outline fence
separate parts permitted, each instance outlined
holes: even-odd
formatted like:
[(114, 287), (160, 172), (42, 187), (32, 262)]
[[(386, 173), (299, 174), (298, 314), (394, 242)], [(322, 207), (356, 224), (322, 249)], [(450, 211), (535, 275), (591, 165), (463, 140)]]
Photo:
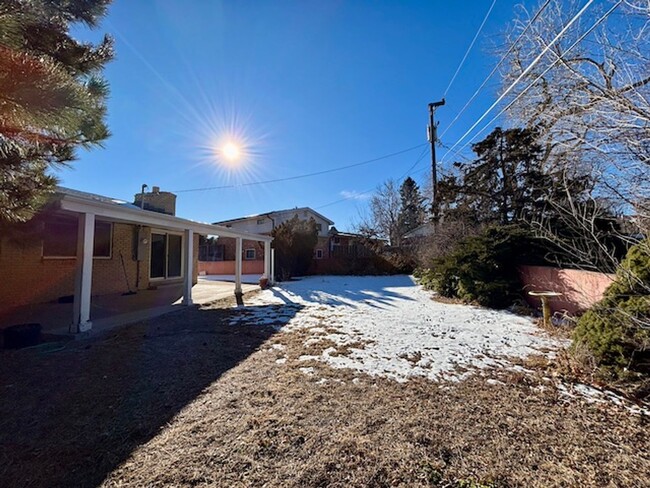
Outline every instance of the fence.
[[(235, 260), (229, 261), (199, 261), (198, 268), (200, 274), (213, 275), (235, 275)], [(242, 274), (257, 274), (262, 275), (264, 272), (264, 260), (242, 260)]]
[(528, 295), (527, 291), (552, 291), (561, 293), (561, 296), (552, 298), (549, 301), (552, 311), (566, 311), (572, 314), (586, 310), (602, 298), (604, 292), (614, 279), (616, 275), (588, 271), (539, 266), (520, 266), (518, 270), (527, 300), (532, 306), (540, 307), (539, 299)]

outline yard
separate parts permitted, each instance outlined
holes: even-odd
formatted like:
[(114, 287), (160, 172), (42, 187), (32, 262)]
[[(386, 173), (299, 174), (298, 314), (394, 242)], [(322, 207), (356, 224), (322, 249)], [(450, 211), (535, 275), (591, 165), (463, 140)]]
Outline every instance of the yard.
[(387, 277), (313, 277), (244, 297), (246, 308), (236, 308), (231, 300), (183, 310), (84, 341), (54, 342), (33, 349), (0, 352), (0, 479), (5, 486), (309, 486), (461, 486), (471, 479), (477, 486), (528, 487), (577, 486), (646, 486), (650, 475), (649, 409), (584, 385), (562, 383), (546, 366), (567, 342), (546, 335), (529, 320), (512, 314), (434, 301), (406, 276)]

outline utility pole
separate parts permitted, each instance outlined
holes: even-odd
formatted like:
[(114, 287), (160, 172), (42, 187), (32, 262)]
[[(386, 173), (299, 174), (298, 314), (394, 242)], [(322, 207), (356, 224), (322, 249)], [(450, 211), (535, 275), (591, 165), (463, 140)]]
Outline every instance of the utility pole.
[(432, 172), (432, 202), (431, 209), (434, 222), (436, 221), (438, 216), (437, 193), (438, 180), (437, 179), (437, 171), (436, 150), (435, 146), (437, 141), (437, 125), (434, 120), (435, 109), (445, 104), (445, 98), (437, 102), (431, 103), (428, 104), (429, 112), (429, 124), (427, 133), (431, 148)]

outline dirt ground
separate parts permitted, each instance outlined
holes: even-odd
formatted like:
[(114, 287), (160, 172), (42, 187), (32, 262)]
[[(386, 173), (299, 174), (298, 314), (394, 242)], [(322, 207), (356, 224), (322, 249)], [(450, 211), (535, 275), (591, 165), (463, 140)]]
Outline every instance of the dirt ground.
[[(403, 383), (327, 366), (319, 361), (298, 361), (299, 356), (332, 344), (305, 345), (303, 331), (277, 332), (277, 326), (225, 325), (238, 310), (225, 308), (226, 302), (207, 309), (189, 309), (118, 330), (109, 335), (88, 340), (57, 343), (21, 351), (0, 351), (0, 486), (74, 486), (359, 487), (420, 486), (567, 487), (646, 487), (650, 478), (650, 442), (648, 418), (614, 406), (591, 404), (579, 399), (568, 400), (540, 375), (486, 370), (460, 383), (437, 383), (422, 378)], [(292, 307), (291, 314), (300, 313), (300, 307)]]

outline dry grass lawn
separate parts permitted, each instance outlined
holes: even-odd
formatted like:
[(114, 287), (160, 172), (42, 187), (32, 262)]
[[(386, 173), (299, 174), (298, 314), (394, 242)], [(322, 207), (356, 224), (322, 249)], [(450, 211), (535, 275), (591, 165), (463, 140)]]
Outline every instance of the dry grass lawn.
[(437, 383), (423, 379), (400, 383), (331, 367), (317, 361), (298, 361), (298, 357), (333, 345), (319, 342), (304, 346), (305, 332), (276, 333), (271, 327), (225, 325), (233, 311), (216, 306), (210, 310), (187, 310), (125, 328), (106, 337), (69, 343), (61, 351), (29, 350), (0, 353), (0, 483), (4, 486), (112, 486), (323, 487), (462, 486), (458, 480), (472, 480), (485, 486), (516, 487), (646, 487), (650, 479), (650, 441), (648, 419), (613, 406), (593, 405), (576, 399), (569, 402), (539, 375), (495, 371), (458, 383)]

